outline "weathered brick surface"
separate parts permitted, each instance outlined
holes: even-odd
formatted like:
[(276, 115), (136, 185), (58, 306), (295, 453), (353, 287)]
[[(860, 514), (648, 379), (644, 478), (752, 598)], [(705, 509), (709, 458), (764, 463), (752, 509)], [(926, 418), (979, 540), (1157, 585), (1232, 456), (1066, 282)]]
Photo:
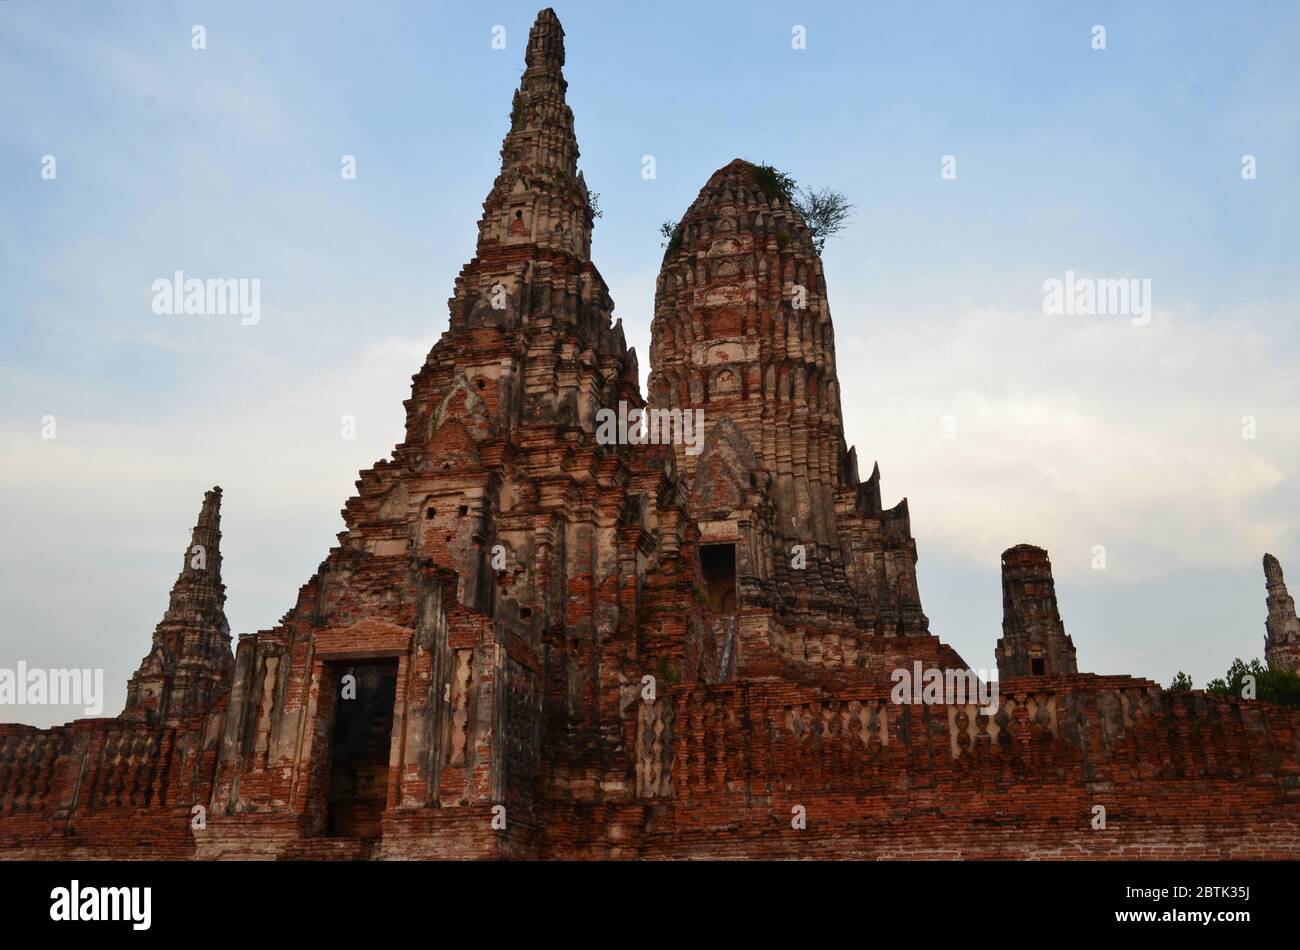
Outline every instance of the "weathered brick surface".
[(1048, 553), (1043, 548), (1021, 543), (1003, 552), (1002, 569), (1004, 611), (1003, 636), (997, 641), (996, 654), (999, 677), (1006, 678), (1030, 674), (1049, 675), (1077, 673), (1076, 649), (1061, 620)]
[(1300, 619), (1297, 615), (1295, 604), (1287, 588), (1280, 563), (1272, 554), (1265, 554), (1263, 563), (1266, 582), (1268, 611), (1264, 649), (1266, 661), (1270, 669), (1300, 670)]
[[(798, 214), (760, 188), (748, 163), (734, 161), (710, 177), (665, 256), (656, 299), (650, 392), (657, 405), (705, 412), (704, 451), (694, 456), (678, 444), (609, 444), (596, 438), (599, 410), (642, 406), (636, 355), (626, 347), (606, 285), (589, 257), (593, 217), (562, 79), (563, 33), (550, 10), (534, 26), (498, 174), (480, 220), (477, 253), (457, 277), (448, 326), (413, 379), (403, 443), (359, 477), (338, 541), (276, 626), (240, 636), (232, 658), (222, 604), (218, 489), (207, 494), (183, 569), (122, 717), (49, 729), (0, 725), (0, 857), (279, 859), (842, 857), (1262, 858), (1300, 856), (1300, 711), (1198, 693), (1171, 693), (1132, 677), (1079, 674), (1056, 607), (1046, 552), (1013, 549), (1006, 563), (1005, 681), (990, 714), (952, 697), (928, 706), (895, 703), (894, 670), (967, 670), (966, 662), (931, 632), (920, 603), (906, 501), (883, 508), (878, 469), (863, 483), (842, 431), (827, 294), (818, 256)], [(394, 682), (388, 759), (349, 763), (332, 731), (355, 669), (371, 666), (356, 682)], [(1270, 631), (1279, 644), (1290, 635), (1280, 569), (1269, 575)], [(701, 549), (734, 544), (734, 578), (704, 570)], [(331, 775), (354, 764), (355, 800), (331, 797)], [(791, 308), (795, 285), (808, 290), (808, 308)]]

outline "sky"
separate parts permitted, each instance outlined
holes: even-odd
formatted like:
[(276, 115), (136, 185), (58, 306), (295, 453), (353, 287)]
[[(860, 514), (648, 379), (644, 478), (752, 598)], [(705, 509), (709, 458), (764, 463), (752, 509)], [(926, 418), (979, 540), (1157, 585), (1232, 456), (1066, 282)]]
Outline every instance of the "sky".
[[(1263, 656), (1265, 550), (1300, 580), (1300, 293), (1295, 266), (1300, 248), (1300, 7), (1292, 3), (632, 2), (557, 2), (566, 34), (567, 76), (586, 182), (601, 197), (592, 250), (645, 374), (662, 221), (679, 218), (713, 171), (737, 157), (775, 164), (808, 186), (836, 188), (855, 204), (855, 219), (824, 251), (847, 434), (865, 473), (879, 460), (886, 506), (909, 499), (922, 600), (934, 631), (976, 668), (991, 668), (1001, 625), (1000, 552), (1023, 541), (1049, 549), (1063, 618), (1083, 670), (1168, 680), (1182, 669), (1200, 686), (1238, 657)], [(343, 529), (340, 511), (358, 475), (401, 441), (410, 378), (443, 330), (456, 273), (472, 257), (482, 200), (491, 187), (536, 3), (3, 1), (0, 20), (0, 666), (104, 668), (106, 716), (121, 711), (127, 680), (149, 648), (206, 488), (222, 485), (226, 609), (234, 634), (274, 627)], [(155, 315), (152, 282), (174, 273), (261, 280), (261, 318)], [(1044, 313), (1044, 282), (1076, 277), (1150, 280), (1151, 318)], [(1, 708), (0, 718), (46, 726), (82, 715), (64, 707)], [(343, 155), (356, 158), (354, 181), (339, 174)], [(356, 418), (355, 439), (342, 438), (341, 416)]]

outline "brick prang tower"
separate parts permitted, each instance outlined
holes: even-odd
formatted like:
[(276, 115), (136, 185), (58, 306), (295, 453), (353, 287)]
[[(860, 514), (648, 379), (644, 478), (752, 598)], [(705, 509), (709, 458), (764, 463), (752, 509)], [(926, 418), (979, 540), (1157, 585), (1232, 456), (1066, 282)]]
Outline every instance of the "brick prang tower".
[(225, 590), (221, 575), (220, 530), (221, 487), (207, 491), (183, 559), (183, 565), (171, 591), (168, 608), (154, 631), (151, 650), (129, 681), (124, 718), (173, 722), (208, 710), (218, 696), (228, 690), (233, 667), (230, 629), (224, 612)]
[(701, 411), (706, 434), (703, 452), (695, 456), (676, 445), (678, 463), (690, 487), (692, 511), (716, 540), (736, 543), (741, 606), (770, 606), (790, 622), (845, 627), (882, 636), (929, 634), (916, 581), (916, 549), (905, 499), (891, 509), (882, 508), (878, 466), (865, 483), (859, 480), (856, 451), (846, 448), (836, 370), (833, 330), (821, 260), (809, 229), (789, 193), (767, 168), (737, 158), (715, 172), (678, 223), (666, 251), (657, 284), (650, 356), (649, 401), (652, 406)]
[(1265, 658), (1270, 670), (1300, 670), (1300, 623), (1294, 601), (1288, 591), (1280, 562), (1272, 554), (1265, 554), (1263, 560), (1267, 594), (1267, 610), (1265, 648)]
[(1066, 632), (1059, 613), (1050, 560), (1045, 549), (1028, 544), (1019, 544), (1002, 553), (1003, 635), (997, 642), (996, 658), (1000, 680), (1029, 675), (1052, 676), (1077, 673), (1076, 652), (1071, 638)]

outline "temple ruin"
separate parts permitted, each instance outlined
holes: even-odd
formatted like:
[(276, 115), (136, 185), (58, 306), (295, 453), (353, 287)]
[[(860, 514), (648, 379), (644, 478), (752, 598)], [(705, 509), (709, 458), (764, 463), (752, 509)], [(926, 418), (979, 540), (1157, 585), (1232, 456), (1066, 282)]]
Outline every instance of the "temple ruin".
[[(335, 545), (277, 624), (232, 639), (224, 611), (219, 487), (206, 494), (166, 610), (118, 718), (80, 720), (54, 729), (0, 724), (0, 857), (380, 858), (669, 858), (1300, 857), (1300, 710), (1199, 692), (1171, 692), (1146, 679), (1078, 672), (1075, 647), (1061, 620), (1047, 551), (1021, 544), (1002, 554), (1004, 610), (996, 704), (891, 702), (897, 669), (970, 670), (933, 632), (921, 604), (907, 500), (885, 507), (880, 467), (862, 481), (856, 451), (845, 443), (827, 284), (805, 220), (738, 158), (710, 175), (666, 248), (656, 289), (647, 394), (591, 251), (594, 216), (566, 95), (564, 33), (553, 11), (543, 10), (533, 25), (497, 173), (479, 219), (477, 252), (456, 278), (447, 327), (413, 377), (402, 444), (359, 477)], [(702, 413), (703, 447), (598, 438), (597, 413), (620, 407)], [(1267, 558), (1269, 664), (1297, 665), (1300, 629), (1276, 559)]]

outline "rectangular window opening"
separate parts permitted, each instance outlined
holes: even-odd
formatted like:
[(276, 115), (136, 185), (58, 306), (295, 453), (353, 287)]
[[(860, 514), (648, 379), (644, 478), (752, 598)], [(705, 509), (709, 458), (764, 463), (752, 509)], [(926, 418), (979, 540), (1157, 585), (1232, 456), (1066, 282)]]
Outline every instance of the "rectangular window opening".
[(736, 545), (733, 543), (701, 545), (700, 550), (700, 562), (702, 574), (706, 585), (710, 607), (716, 613), (733, 613), (737, 610), (736, 583)]

